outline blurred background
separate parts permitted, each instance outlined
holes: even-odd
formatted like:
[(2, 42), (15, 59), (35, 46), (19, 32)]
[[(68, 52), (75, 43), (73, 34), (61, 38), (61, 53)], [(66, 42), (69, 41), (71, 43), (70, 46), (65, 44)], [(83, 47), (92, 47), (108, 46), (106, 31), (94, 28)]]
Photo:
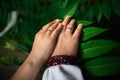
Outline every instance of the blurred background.
[[(76, 19), (76, 25), (80, 23), (84, 24), (83, 34), (82, 32), (81, 42), (77, 59), (77, 64), (81, 69), (83, 73), (85, 80), (120, 80), (119, 75), (120, 77), (120, 23), (120, 0), (0, 0), (0, 80), (7, 80), (13, 75), (16, 70), (22, 63), (25, 59), (29, 53), (31, 49), (35, 34), (42, 28), (42, 26), (54, 19), (64, 19), (65, 15), (69, 15), (73, 18)], [(38, 80), (41, 80), (41, 75), (43, 74), (39, 74)], [(45, 68), (44, 66), (43, 70), (43, 72)]]

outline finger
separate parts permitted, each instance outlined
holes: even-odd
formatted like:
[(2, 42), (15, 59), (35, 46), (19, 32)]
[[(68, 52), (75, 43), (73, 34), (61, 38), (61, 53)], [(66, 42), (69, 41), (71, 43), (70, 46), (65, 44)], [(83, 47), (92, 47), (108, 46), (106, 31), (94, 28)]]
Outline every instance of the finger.
[(66, 29), (66, 33), (71, 34), (72, 34), (75, 23), (75, 19), (72, 19), (68, 25)]
[(56, 20), (56, 22), (52, 25), (50, 26), (46, 32), (46, 34), (49, 34), (47, 35), (51, 34), (58, 25), (60, 22), (60, 20)]
[(84, 24), (79, 24), (73, 35), (74, 37), (78, 37), (79, 38), (82, 31), (83, 25)]
[(58, 26), (56, 29), (55, 29), (51, 35), (51, 36), (55, 38), (59, 36), (60, 33), (62, 28), (62, 24), (60, 22)]
[(56, 21), (55, 19), (54, 21), (53, 21), (49, 23), (44, 26), (43, 27), (40, 31), (42, 32), (46, 32), (50, 26), (54, 24)]
[(66, 16), (66, 17), (62, 23), (63, 27), (64, 25), (63, 29), (65, 30), (67, 25), (68, 25), (68, 24), (70, 20), (70, 16)]
[(61, 21), (62, 20), (57, 19), (55, 23), (56, 24), (51, 25), (48, 30), (52, 30), (53, 31), (58, 25)]

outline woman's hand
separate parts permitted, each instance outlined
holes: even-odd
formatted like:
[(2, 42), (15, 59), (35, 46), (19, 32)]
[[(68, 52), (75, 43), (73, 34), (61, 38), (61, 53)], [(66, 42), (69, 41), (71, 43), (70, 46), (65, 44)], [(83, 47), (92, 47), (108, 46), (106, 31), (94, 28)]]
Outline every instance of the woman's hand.
[(16, 72), (12, 78), (10, 79), (13, 80), (36, 80), (38, 74), (41, 69), (42, 65), (46, 62), (53, 52), (54, 49), (56, 44), (57, 39), (62, 28), (62, 26), (60, 22), (62, 21), (59, 20), (55, 20), (57, 21), (54, 21), (50, 23), (49, 23), (46, 25), (36, 34), (32, 49), (29, 55), (22, 65), (20, 67)]
[(62, 24), (60, 22), (62, 21), (58, 19), (54, 21), (49, 23), (42, 28), (36, 35), (35, 38), (31, 52), (32, 55), (33, 53), (35, 59), (36, 58), (42, 58), (42, 60), (46, 61), (51, 55), (53, 53), (54, 47), (55, 49), (57, 39), (62, 28)]
[(57, 44), (53, 53), (52, 56), (61, 55), (66, 55), (76, 57), (78, 49), (79, 43), (80, 34), (82, 30), (82, 24), (79, 24), (77, 28), (76, 28), (74, 32), (73, 29), (74, 31), (75, 21), (74, 19), (70, 20), (70, 16), (67, 16), (62, 23), (63, 27), (63, 29), (60, 34), (59, 37)]

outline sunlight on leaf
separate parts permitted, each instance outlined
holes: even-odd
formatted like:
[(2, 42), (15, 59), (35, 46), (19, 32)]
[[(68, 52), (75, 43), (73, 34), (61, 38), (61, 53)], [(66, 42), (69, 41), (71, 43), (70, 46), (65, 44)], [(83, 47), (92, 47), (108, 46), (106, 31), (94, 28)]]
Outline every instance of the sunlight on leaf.
[(71, 7), (71, 8), (64, 17), (64, 18), (68, 15), (72, 17), (74, 14), (79, 4), (79, 2), (76, 2), (72, 4)]
[(100, 39), (96, 40), (92, 40), (87, 42), (82, 43), (81, 46), (83, 50), (83, 55), (82, 53), (83, 57), (84, 58), (92, 58), (98, 56), (99, 56), (108, 52), (115, 48), (119, 47), (120, 45), (120, 43), (113, 41), (107, 40)]
[(83, 31), (84, 32), (83, 35), (83, 41), (87, 40), (102, 33), (108, 30), (109, 29), (105, 29), (96, 27), (86, 27), (88, 28), (84, 28)]

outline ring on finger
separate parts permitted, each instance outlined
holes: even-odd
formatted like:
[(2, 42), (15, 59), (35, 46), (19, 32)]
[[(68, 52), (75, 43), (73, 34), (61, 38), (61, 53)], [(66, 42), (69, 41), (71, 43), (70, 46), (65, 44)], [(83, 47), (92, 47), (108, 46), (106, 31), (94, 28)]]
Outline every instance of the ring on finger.
[(67, 29), (72, 30), (74, 28), (68, 27), (67, 28)]
[(53, 31), (51, 30), (46, 30), (51, 33)]

